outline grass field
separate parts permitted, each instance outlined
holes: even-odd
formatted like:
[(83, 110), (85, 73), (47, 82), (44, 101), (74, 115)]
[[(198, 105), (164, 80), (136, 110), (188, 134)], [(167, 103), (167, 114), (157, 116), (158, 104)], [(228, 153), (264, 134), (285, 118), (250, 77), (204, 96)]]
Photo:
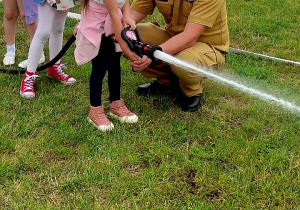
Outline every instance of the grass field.
[[(48, 78), (45, 71), (39, 73), (40, 77), (36, 82), (36, 100), (25, 100), (18, 95), (22, 75), (0, 74), (0, 209), (7, 209), (260, 209), (300, 209), (300, 203), (300, 140), (300, 113), (293, 113), (273, 103), (266, 102), (248, 94), (206, 78), (204, 84), (203, 104), (200, 110), (194, 113), (185, 113), (178, 108), (175, 97), (161, 95), (150, 97), (138, 97), (135, 91), (138, 85), (151, 81), (136, 73), (132, 72), (126, 60), (122, 58), (122, 96), (130, 109), (139, 116), (139, 123), (132, 125), (126, 125), (112, 119), (116, 127), (113, 131), (102, 133), (90, 125), (86, 119), (89, 108), (89, 78), (91, 65), (76, 66), (73, 55), (74, 45), (62, 59), (68, 67), (67, 72), (77, 79), (77, 84), (67, 87), (56, 81)], [(231, 47), (237, 48), (295, 61), (300, 61), (299, 27), (300, 19), (300, 1), (279, 0), (227, 0)], [(222, 72), (228, 76), (247, 85), (292, 102), (300, 107), (300, 67), (263, 60), (254, 57), (229, 53), (227, 63)], [(17, 38), (17, 63), (26, 58), (29, 42), (24, 26), (20, 23)], [(71, 36), (76, 20), (68, 19), (64, 33), (65, 41)], [(107, 84), (105, 79), (104, 92), (104, 107), (109, 108)], [(3, 32), (1, 27), (0, 51), (1, 59), (5, 52)], [(150, 20), (162, 21), (156, 12)], [(78, 6), (71, 11), (80, 12)], [(48, 55), (47, 45), (44, 52)], [(1, 18), (3, 14), (1, 6), (0, 13)]]

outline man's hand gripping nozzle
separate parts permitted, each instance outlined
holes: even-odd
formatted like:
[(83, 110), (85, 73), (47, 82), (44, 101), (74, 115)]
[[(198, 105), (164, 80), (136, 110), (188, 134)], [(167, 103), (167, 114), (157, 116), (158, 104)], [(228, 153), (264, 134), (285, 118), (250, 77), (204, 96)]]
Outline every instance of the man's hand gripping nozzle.
[(127, 35), (128, 30), (129, 32), (130, 26), (123, 29), (121, 35), (123, 39), (126, 43), (130, 49), (130, 50), (134, 52), (141, 57), (144, 55), (145, 55), (151, 59), (153, 61), (157, 61), (157, 60), (154, 56), (154, 52), (157, 50), (163, 51), (162, 50), (161, 46), (151, 45), (144, 43), (143, 42), (137, 29), (134, 30), (134, 31), (136, 38), (136, 39), (129, 38)]

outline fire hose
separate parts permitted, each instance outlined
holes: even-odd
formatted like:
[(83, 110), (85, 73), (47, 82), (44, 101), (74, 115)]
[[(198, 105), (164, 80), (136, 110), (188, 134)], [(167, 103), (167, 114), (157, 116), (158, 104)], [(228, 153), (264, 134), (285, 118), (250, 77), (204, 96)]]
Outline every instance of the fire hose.
[[(143, 42), (137, 29), (134, 30), (137, 39), (131, 39), (126, 35), (130, 28), (131, 27), (127, 27), (122, 31), (121, 35), (131, 51), (135, 52), (137, 55), (141, 56), (145, 55), (153, 60), (160, 60), (169, 64), (174, 65), (179, 67), (183, 70), (192, 72), (204, 75), (217, 81), (231, 86), (241, 91), (242, 91), (266, 101), (270, 101), (280, 105), (284, 108), (294, 112), (300, 113), (300, 107), (299, 107), (292, 103), (263, 92), (259, 90), (246, 86), (242, 84), (229, 79), (227, 79), (210, 70), (200, 67), (189, 64), (163, 52), (162, 51), (161, 47), (147, 44)], [(37, 68), (37, 71), (41, 71), (53, 65), (63, 56), (77, 38), (73, 35), (66, 43), (58, 54), (52, 60), (45, 64)], [(6, 69), (0, 68), (0, 72), (12, 74), (18, 74), (25, 73), (25, 70), (11, 69)]]
[(178, 66), (183, 71), (191, 72), (204, 75), (216, 81), (230, 86), (238, 90), (242, 91), (266, 101), (270, 101), (282, 106), (284, 108), (294, 112), (300, 113), (300, 107), (290, 102), (277, 97), (266, 93), (260, 90), (254, 88), (248, 87), (240, 83), (230, 79), (225, 78), (224, 75), (221, 75), (211, 70), (204, 67), (195, 66), (180, 60), (175, 57), (163, 52), (159, 46), (155, 46), (143, 43), (143, 42), (137, 30), (135, 30), (136, 36), (136, 40), (127, 37), (126, 33), (129, 29), (129, 26), (122, 31), (122, 37), (129, 47), (129, 48), (140, 56), (145, 55), (150, 58), (160, 60), (167, 63), (171, 65)]
[[(56, 63), (66, 52), (70, 47), (76, 39), (77, 38), (73, 35), (66, 43), (62, 48), (60, 52), (51, 60), (47, 63), (43, 65), (38, 67), (37, 70), (37, 71), (41, 71), (46, 69), (50, 67)], [(15, 74), (24, 74), (26, 70), (24, 69), (8, 69), (0, 68), (0, 72), (4, 73)]]
[[(122, 32), (122, 37), (129, 47), (131, 51), (133, 51), (138, 55), (142, 57), (142, 55), (146, 55), (153, 60), (157, 60), (156, 59), (153, 55), (154, 51), (158, 50), (162, 49), (158, 46), (149, 45), (142, 42), (139, 32), (138, 32), (136, 28), (135, 33), (137, 38), (136, 40), (130, 39), (127, 37), (126, 33), (129, 31), (130, 27), (126, 27)], [(62, 48), (60, 52), (51, 60), (47, 63), (43, 65), (38, 67), (37, 70), (38, 72), (46, 69), (53, 65), (63, 56), (77, 38), (73, 34), (70, 38)], [(4, 73), (15, 74), (24, 74), (26, 70), (24, 69), (12, 69), (0, 68), (0, 72)]]
[[(174, 65), (179, 67), (183, 70), (192, 72), (204, 75), (217, 81), (231, 86), (239, 90), (247, 93), (266, 101), (270, 101), (280, 105), (284, 108), (294, 112), (300, 113), (300, 107), (299, 107), (292, 103), (263, 92), (259, 90), (246, 86), (242, 84), (229, 79), (227, 79), (210, 70), (200, 67), (189, 64), (163, 52), (161, 47), (147, 44), (143, 42), (137, 29), (133, 30), (136, 36), (136, 39), (132, 39), (127, 36), (127, 33), (131, 27), (127, 27), (122, 30), (121, 36), (131, 50), (141, 57), (145, 55), (153, 60), (160, 60), (169, 64)], [(62, 50), (52, 60), (45, 64), (37, 68), (37, 71), (41, 71), (53, 65), (63, 56), (77, 38), (73, 35), (66, 43), (62, 48)], [(25, 73), (26, 70), (8, 69), (0, 68), (0, 72), (12, 74), (20, 74)], [(298, 64), (297, 62), (292, 64)]]
[[(134, 31), (136, 35), (136, 40), (128, 38), (126, 34), (130, 27), (126, 27), (122, 32), (122, 37), (132, 51), (134, 51), (138, 56), (146, 55), (153, 60), (155, 61), (158, 59), (154, 56), (154, 52), (157, 50), (161, 50), (162, 49), (158, 46), (150, 45), (143, 43), (139, 33), (137, 30)], [(237, 54), (241, 54), (252, 55), (252, 56), (264, 59), (271, 60), (279, 61), (285, 63), (296, 65), (300, 65), (300, 62), (292, 61), (278, 58), (261, 54), (251, 52), (229, 47), (230, 51)], [(58, 53), (56, 57), (51, 60), (47, 63), (37, 68), (37, 71), (42, 71), (55, 64), (66, 52), (76, 39), (76, 38), (73, 34), (63, 47), (61, 51)], [(24, 74), (26, 70), (24, 69), (12, 69), (0, 68), (0, 72), (2, 73), (17, 74)]]
[[(169, 64), (174, 65), (179, 67), (183, 70), (192, 72), (204, 75), (217, 81), (231, 86), (239, 90), (247, 93), (266, 101), (270, 101), (280, 105), (284, 108), (294, 112), (300, 113), (300, 107), (299, 107), (292, 103), (263, 92), (259, 90), (246, 86), (242, 84), (229, 79), (227, 79), (210, 70), (200, 67), (189, 64), (163, 52), (162, 51), (161, 47), (144, 43), (143, 42), (137, 29), (134, 30), (137, 39), (130, 39), (126, 34), (129, 31), (130, 27), (126, 27), (122, 32), (121, 35), (123, 39), (127, 44), (131, 51), (135, 52), (137, 55), (141, 56), (145, 55), (153, 60), (160, 60)], [(76, 39), (74, 35), (66, 42), (61, 51), (52, 60), (45, 64), (37, 68), (37, 71), (41, 71), (55, 64), (66, 52)], [(8, 69), (0, 68), (0, 72), (12, 74), (20, 74), (25, 73), (26, 70)], [(293, 64), (299, 64), (294, 62), (293, 62)]]

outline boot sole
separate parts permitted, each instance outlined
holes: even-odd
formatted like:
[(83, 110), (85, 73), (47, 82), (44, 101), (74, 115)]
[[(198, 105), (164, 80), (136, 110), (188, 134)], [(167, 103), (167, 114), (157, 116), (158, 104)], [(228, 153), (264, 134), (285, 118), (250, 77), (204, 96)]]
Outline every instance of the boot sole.
[(55, 79), (66, 85), (73, 85), (76, 81), (76, 80), (73, 82), (69, 83), (59, 80), (58, 79), (47, 74), (48, 77)]
[(120, 117), (116, 115), (111, 112), (109, 112), (109, 115), (114, 118), (118, 119), (121, 123), (137, 123), (138, 122), (138, 118), (135, 114), (136, 118), (134, 119), (129, 119), (125, 116), (126, 117), (120, 118)]
[(99, 130), (103, 131), (103, 132), (107, 131), (112, 130), (114, 129), (114, 125), (112, 123), (108, 126), (106, 127), (108, 128), (102, 128), (101, 126), (97, 126), (88, 116), (87, 119), (90, 123), (91, 123)]
[(26, 96), (21, 93), (21, 90), (20, 92), (20, 96), (23, 98), (27, 99), (31, 99), (35, 98), (35, 95), (31, 96)]
[(200, 105), (194, 108), (186, 109), (182, 108), (181, 107), (182, 111), (187, 112), (193, 112), (198, 111), (201, 106), (201, 103)]

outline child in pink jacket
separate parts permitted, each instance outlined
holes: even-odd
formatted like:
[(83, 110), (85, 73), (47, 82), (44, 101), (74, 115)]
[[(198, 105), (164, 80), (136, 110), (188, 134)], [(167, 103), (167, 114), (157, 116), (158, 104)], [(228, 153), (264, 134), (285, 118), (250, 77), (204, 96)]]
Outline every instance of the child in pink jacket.
[[(113, 123), (109, 121), (105, 114), (103, 105), (102, 104), (102, 82), (107, 70), (108, 74), (108, 82), (109, 92), (110, 110), (109, 115), (118, 119), (122, 122), (129, 123), (136, 123), (138, 119), (137, 115), (128, 110), (120, 96), (121, 78), (121, 68), (120, 64), (121, 50), (125, 54), (128, 59), (132, 61), (140, 59), (135, 53), (131, 52), (126, 43), (121, 39), (121, 30), (129, 24), (133, 30), (135, 27), (135, 23), (129, 16), (129, 0), (82, 0), (82, 5), (81, 20), (76, 30), (76, 41), (75, 58), (78, 65), (80, 65), (90, 61), (92, 62), (92, 72), (90, 78), (90, 110), (88, 116), (88, 121), (102, 131), (110, 130), (114, 128)], [(114, 41), (110, 36), (114, 34), (119, 43), (115, 43)]]

